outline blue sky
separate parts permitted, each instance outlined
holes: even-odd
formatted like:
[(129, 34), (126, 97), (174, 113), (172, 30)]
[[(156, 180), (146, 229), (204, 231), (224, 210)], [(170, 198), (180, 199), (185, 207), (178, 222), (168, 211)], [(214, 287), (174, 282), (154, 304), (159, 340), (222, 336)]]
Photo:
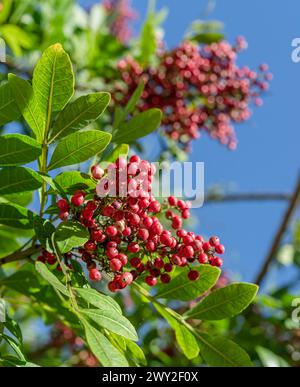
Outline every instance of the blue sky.
[[(291, 192), (294, 188), (299, 170), (299, 152), (300, 136), (298, 128), (300, 65), (292, 62), (291, 57), (292, 48), (291, 43), (293, 39), (300, 36), (300, 2), (296, 0), (279, 1), (243, 0), (216, 0), (216, 6), (208, 18), (221, 20), (225, 25), (225, 33), (228, 40), (232, 42), (237, 35), (245, 36), (249, 44), (248, 50), (240, 55), (239, 63), (255, 68), (261, 63), (268, 63), (274, 76), (269, 93), (262, 108), (255, 109), (253, 117), (246, 123), (236, 127), (239, 142), (238, 149), (232, 153), (215, 142), (204, 136), (193, 145), (192, 161), (205, 161), (206, 187), (217, 184), (232, 186), (235, 191), (242, 192), (276, 191), (283, 192)], [(199, 220), (198, 231), (204, 234), (219, 234), (227, 247), (226, 260), (226, 268), (239, 273), (242, 280), (252, 280), (267, 252), (286, 207), (286, 203), (250, 203), (207, 205), (196, 211)], [(157, 0), (157, 9), (167, 5), (170, 14), (164, 25), (168, 47), (173, 47), (179, 42), (190, 23), (201, 14), (206, 5), (206, 0)], [(135, 26), (137, 32), (146, 12), (147, 0), (133, 0), (133, 6), (139, 11), (140, 19)], [(279, 278), (274, 272), (270, 277), (271, 282), (288, 278), (288, 273)]]
[[(204, 136), (194, 144), (191, 160), (195, 161), (200, 160), (205, 162), (206, 187), (216, 184), (232, 185), (238, 192), (278, 191), (288, 192), (293, 191), (299, 169), (299, 154), (300, 134), (298, 126), (300, 70), (300, 64), (293, 63), (291, 59), (291, 41), (296, 37), (300, 37), (300, 4), (298, 0), (276, 1), (246, 0), (242, 1), (230, 0), (217, 0), (215, 8), (208, 18), (221, 20), (225, 25), (225, 33), (228, 40), (233, 41), (238, 34), (245, 36), (249, 44), (249, 49), (240, 55), (240, 63), (255, 68), (262, 62), (268, 63), (274, 76), (269, 93), (262, 108), (255, 109), (254, 114), (248, 122), (236, 128), (239, 141), (238, 150), (231, 152)], [(226, 267), (241, 274), (242, 280), (252, 280), (266, 254), (287, 204), (274, 203), (248, 203), (208, 205), (196, 212), (199, 219), (199, 231), (209, 234), (216, 233), (220, 235), (227, 247)], [(179, 42), (190, 22), (201, 15), (201, 11), (205, 8), (206, 1), (192, 0), (183, 1), (175, 0), (157, 0), (157, 7), (167, 6), (170, 14), (164, 25), (168, 46), (174, 46)], [(143, 20), (147, 4), (146, 0), (134, 0), (133, 4)], [(271, 278), (272, 282), (276, 278), (275, 274)]]

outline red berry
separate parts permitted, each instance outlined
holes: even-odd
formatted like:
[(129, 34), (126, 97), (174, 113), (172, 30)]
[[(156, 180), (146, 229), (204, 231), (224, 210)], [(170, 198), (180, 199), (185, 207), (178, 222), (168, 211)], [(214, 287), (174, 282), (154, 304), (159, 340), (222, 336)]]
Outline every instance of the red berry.
[(168, 198), (168, 202), (170, 206), (175, 206), (173, 207), (177, 206), (177, 202), (178, 202), (177, 198), (173, 197), (175, 196), (171, 196)]
[(82, 217), (87, 220), (91, 220), (93, 216), (94, 212), (95, 211), (90, 210), (87, 208), (85, 208), (82, 212)]
[(132, 232), (130, 227), (125, 227), (125, 228), (122, 233), (123, 235), (123, 236), (127, 237), (131, 235), (131, 231)]
[(161, 210), (161, 206), (159, 202), (158, 201), (155, 201), (151, 202), (148, 208), (149, 213), (150, 212), (157, 213)]
[(189, 280), (194, 281), (198, 280), (200, 275), (199, 276), (199, 272), (195, 270), (191, 270), (188, 274), (188, 276)]
[(113, 237), (117, 235), (118, 233), (118, 231), (116, 227), (114, 226), (108, 226), (105, 231), (106, 235), (110, 236), (108, 237)]
[(157, 283), (157, 278), (156, 278), (152, 276), (148, 276), (145, 278), (145, 282), (150, 286), (151, 286), (151, 287), (156, 285)]
[(131, 156), (129, 161), (131, 162), (129, 163), (140, 163), (141, 160), (139, 156), (135, 155), (133, 155), (134, 156)]
[(131, 266), (135, 268), (137, 268), (141, 265), (141, 261), (140, 258), (136, 257), (135, 257), (131, 259), (130, 262)]
[(93, 240), (99, 242), (103, 242), (105, 238), (105, 236), (104, 236), (102, 231), (100, 230), (93, 230), (91, 234), (92, 241)]
[(171, 279), (170, 275), (166, 274), (162, 274), (160, 277), (161, 282), (166, 284), (170, 282), (171, 280)]
[(216, 253), (220, 254), (222, 255), (225, 251), (225, 247), (222, 245), (220, 244), (216, 246), (215, 249)]
[(132, 253), (135, 253), (139, 252), (140, 248), (138, 244), (133, 242), (129, 244), (127, 250), (128, 248), (128, 251)]
[(223, 260), (220, 258), (216, 257), (214, 258), (210, 261), (211, 265), (217, 267), (221, 267), (223, 264)]
[(61, 212), (59, 216), (62, 221), (63, 219), (63, 221), (68, 219), (69, 217), (69, 212)]
[(202, 246), (203, 250), (207, 252), (208, 251), (211, 249), (211, 246), (209, 242), (204, 242)]
[(142, 240), (145, 241), (149, 238), (149, 231), (146, 229), (139, 229), (137, 233), (137, 237)]
[(89, 241), (85, 243), (84, 248), (89, 251), (95, 251), (97, 249), (97, 245), (92, 241)]
[(216, 246), (220, 244), (220, 240), (219, 237), (215, 236), (214, 236), (210, 238), (209, 241), (210, 245), (212, 246)]
[(178, 209), (183, 210), (187, 209), (186, 208), (186, 205), (184, 201), (182, 200), (178, 200), (177, 205)]
[(103, 216), (107, 216), (108, 217), (112, 216), (115, 211), (115, 209), (111, 206), (106, 206), (108, 207), (104, 207), (102, 211)]
[(133, 277), (132, 273), (128, 272), (126, 272), (121, 275), (121, 281), (127, 285), (130, 285), (133, 281)]
[(110, 262), (110, 268), (111, 270), (117, 272), (115, 271), (119, 271), (122, 267), (122, 263), (119, 259), (115, 258), (113, 258)]
[(204, 264), (208, 263), (209, 261), (207, 254), (203, 253), (201, 253), (200, 255), (199, 253), (198, 259), (199, 263)]
[(119, 254), (115, 257), (120, 260), (122, 264), (122, 266), (125, 266), (127, 264), (128, 260), (128, 259), (127, 255), (126, 255), (122, 253), (120, 254)]
[(172, 220), (172, 228), (177, 229), (181, 228), (182, 226), (182, 219), (178, 216), (174, 216)]
[(91, 167), (91, 172), (94, 179), (99, 180), (104, 176), (104, 171), (100, 166), (96, 165), (95, 165)]
[(154, 262), (154, 266), (158, 269), (162, 269), (164, 267), (164, 263), (163, 259), (159, 258), (156, 258)]
[(80, 191), (76, 193), (72, 196), (71, 201), (75, 207), (77, 207), (81, 206), (84, 202), (85, 194), (82, 192)]
[(164, 270), (167, 272), (171, 272), (173, 269), (173, 267), (171, 263), (166, 263), (164, 266)]
[(67, 200), (63, 199), (59, 199), (61, 200), (58, 200), (56, 204), (57, 204), (57, 205), (60, 210), (60, 212), (69, 212), (70, 208), (69, 204), (68, 204)]
[(109, 259), (112, 259), (116, 257), (119, 253), (119, 251), (114, 247), (110, 247), (106, 250), (106, 254)]
[(182, 217), (183, 219), (187, 219), (190, 218), (190, 214), (191, 215), (189, 210), (187, 209), (186, 209), (182, 211)]
[(192, 246), (185, 246), (182, 251), (183, 258), (184, 257), (188, 259), (193, 257), (194, 255), (194, 250)]
[(115, 282), (114, 281), (110, 281), (108, 284), (108, 288), (111, 292), (115, 292), (119, 289), (118, 288)]
[(89, 276), (90, 280), (95, 281), (100, 281), (102, 278), (102, 276), (100, 272), (96, 269), (91, 269), (89, 272)]

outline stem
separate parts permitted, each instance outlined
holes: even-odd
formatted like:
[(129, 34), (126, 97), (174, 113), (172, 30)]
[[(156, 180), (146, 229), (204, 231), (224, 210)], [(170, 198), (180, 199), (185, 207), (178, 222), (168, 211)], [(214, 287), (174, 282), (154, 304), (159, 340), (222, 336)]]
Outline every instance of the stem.
[(5, 264), (21, 260), (28, 258), (32, 255), (40, 251), (42, 247), (38, 247), (34, 246), (22, 251), (17, 251), (0, 259), (0, 266)]
[(274, 259), (281, 244), (282, 239), (287, 229), (295, 211), (299, 205), (300, 195), (300, 176), (299, 176), (297, 184), (293, 194), (290, 200), (290, 203), (285, 214), (272, 243), (270, 250), (256, 279), (255, 282), (258, 285), (260, 285), (264, 279), (272, 263), (273, 259)]
[(77, 315), (78, 315), (77, 311), (79, 310), (78, 305), (76, 299), (76, 297), (73, 291), (72, 285), (72, 281), (67, 269), (62, 261), (62, 258), (60, 253), (55, 243), (54, 235), (53, 233), (51, 239), (52, 241), (53, 249), (59, 263), (66, 278), (66, 284), (70, 297), (71, 303), (73, 307), (73, 312)]
[(225, 194), (220, 194), (216, 193), (216, 194), (212, 193), (207, 195), (205, 200), (205, 204), (209, 204), (229, 202), (253, 201), (288, 201), (292, 199), (292, 195), (284, 193), (270, 193), (267, 192), (263, 193), (247, 193)]

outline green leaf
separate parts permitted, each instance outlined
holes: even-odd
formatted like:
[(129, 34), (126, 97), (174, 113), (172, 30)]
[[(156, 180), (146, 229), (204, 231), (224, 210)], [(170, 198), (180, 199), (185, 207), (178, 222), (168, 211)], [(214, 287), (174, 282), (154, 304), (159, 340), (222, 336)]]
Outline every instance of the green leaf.
[(27, 361), (26, 360), (23, 354), (19, 344), (12, 338), (4, 334), (1, 335), (1, 336), (12, 348), (20, 360), (25, 361)]
[(22, 28), (16, 25), (12, 24), (7, 24), (0, 26), (0, 34), (3, 38), (7, 44), (16, 56), (22, 56), (22, 48), (27, 49), (32, 48), (33, 44), (33, 37), (27, 32)]
[(0, 282), (1, 286), (5, 286), (22, 294), (23, 295), (27, 295), (29, 296), (40, 292), (40, 285), (38, 281), (36, 276), (31, 272), (27, 270), (19, 270), (19, 271), (15, 273), (8, 277), (3, 278)]
[(284, 359), (268, 349), (260, 346), (258, 346), (257, 348), (256, 346), (256, 351), (264, 367), (268, 367), (272, 368), (277, 367), (290, 367), (288, 363)]
[(125, 119), (127, 115), (133, 112), (142, 95), (145, 88), (145, 85), (143, 81), (140, 81), (139, 84), (129, 100), (126, 106), (125, 105), (124, 113)]
[(0, 299), (0, 323), (4, 323), (6, 320), (6, 304), (4, 299)]
[(20, 344), (24, 343), (23, 342), (23, 339), (22, 332), (19, 325), (16, 321), (12, 319), (8, 316), (6, 316), (6, 319), (5, 326), (8, 331), (13, 334)]
[(161, 123), (162, 115), (161, 111), (158, 109), (151, 109), (136, 115), (130, 120), (128, 122), (122, 123), (120, 125), (116, 131), (112, 141), (119, 144), (132, 142), (149, 134), (159, 128)]
[(185, 318), (190, 318), (202, 320), (221, 320), (226, 318), (230, 318), (240, 313), (245, 309), (246, 309), (256, 296), (258, 289), (257, 285), (245, 283), (235, 283), (237, 284), (232, 284), (214, 291), (206, 297), (197, 305), (192, 309), (185, 313)]
[(159, 298), (164, 298), (172, 300), (176, 300), (187, 301), (192, 300), (200, 296), (215, 285), (219, 277), (220, 273), (220, 269), (207, 265), (202, 265), (197, 268), (200, 274), (200, 278), (196, 281), (188, 281), (186, 272), (180, 274), (171, 280), (171, 282), (167, 285), (162, 287), (158, 294), (154, 297)]
[(0, 126), (4, 125), (12, 121), (13, 121), (17, 120), (20, 116), (20, 112), (17, 106), (16, 105), (15, 101), (10, 84), (7, 82), (0, 86)]
[(97, 290), (89, 288), (77, 288), (76, 291), (82, 299), (94, 306), (100, 309), (113, 310), (118, 313), (122, 315), (122, 311), (118, 303), (112, 298), (103, 294), (99, 293)]
[(132, 340), (137, 341), (138, 337), (134, 327), (132, 325), (126, 318), (119, 313), (114, 310), (86, 309), (81, 309), (80, 312), (83, 315), (89, 318), (93, 321), (100, 326), (109, 330), (119, 335)]
[(113, 149), (111, 153), (110, 153), (105, 157), (104, 157), (102, 161), (109, 163), (115, 162), (120, 156), (124, 157), (125, 159), (128, 155), (129, 151), (129, 146), (126, 144), (120, 144), (122, 145), (118, 145), (115, 149)]
[(1, 183), (0, 190), (0, 195), (10, 194), (15, 193), (36, 190), (42, 186), (42, 179), (40, 175), (31, 169), (23, 167), (7, 167), (0, 170), (0, 179)]
[[(51, 123), (53, 113), (61, 111), (65, 106), (73, 95), (74, 91), (74, 78), (72, 66), (70, 59), (68, 55), (60, 44), (55, 44), (46, 49), (36, 66), (33, 75), (33, 89), (40, 105), (43, 117), (46, 123), (46, 132), (49, 130)], [(45, 133), (45, 137), (47, 137), (47, 133)]]
[(26, 164), (37, 159), (42, 153), (41, 149), (41, 145), (35, 140), (27, 136), (19, 134), (8, 134), (6, 135), (0, 136), (0, 166), (13, 166), (15, 165)]
[(185, 355), (188, 359), (192, 359), (198, 356), (199, 352), (199, 347), (196, 339), (194, 335), (189, 331), (187, 327), (186, 327), (178, 321), (171, 315), (167, 309), (156, 303), (154, 303), (154, 306), (164, 319), (168, 322), (171, 327), (175, 332), (176, 339), (179, 346)]
[(51, 237), (54, 232), (55, 232), (55, 228), (53, 224), (48, 220), (42, 219), (43, 218), (37, 216), (34, 220), (33, 224), (36, 236), (40, 242), (43, 247), (48, 251), (52, 251), (51, 242)]
[(69, 165), (77, 164), (87, 160), (103, 151), (109, 143), (111, 139), (111, 135), (107, 133), (96, 130), (88, 130), (80, 132), (76, 132), (70, 135), (63, 139), (57, 146), (52, 156), (50, 164), (48, 168), (50, 170)]
[(62, 254), (66, 253), (70, 251), (75, 247), (79, 247), (86, 243), (89, 239), (89, 233), (87, 228), (82, 225), (78, 222), (74, 222), (69, 221), (69, 222), (61, 222), (55, 232), (55, 241), (57, 246)]
[(33, 220), (35, 215), (29, 210), (23, 207), (16, 204), (10, 203), (0, 203), (0, 224), (1, 224), (19, 229), (31, 229), (33, 226)]
[(69, 297), (69, 293), (66, 287), (59, 280), (47, 267), (44, 263), (37, 261), (35, 265), (36, 269), (41, 276), (57, 290), (63, 294)]
[(87, 343), (89, 347), (101, 364), (102, 366), (107, 367), (127, 367), (128, 363), (126, 359), (110, 342), (102, 333), (97, 330), (92, 326), (85, 321), (82, 321), (84, 326)]
[(0, 202), (2, 203), (6, 203), (9, 202), (21, 205), (22, 206), (26, 206), (30, 204), (32, 202), (33, 198), (33, 193), (32, 191), (28, 191), (26, 192), (22, 192), (4, 195), (3, 194), (0, 198)]
[(140, 41), (139, 43), (140, 47), (140, 54), (138, 60), (141, 65), (145, 66), (151, 63), (152, 59), (156, 52), (157, 44), (157, 40), (155, 28), (155, 16), (152, 10), (148, 15), (147, 19), (144, 24), (142, 29)]
[(110, 94), (103, 92), (99, 92), (80, 97), (72, 103), (68, 104), (64, 110), (60, 113), (55, 123), (51, 132), (51, 138), (50, 142), (57, 140), (64, 137), (89, 125), (93, 121), (100, 117), (105, 110), (109, 104), (110, 100)]
[(215, 32), (217, 33), (202, 33), (194, 35), (191, 39), (191, 40), (201, 44), (209, 44), (218, 43), (224, 40), (224, 34)]
[(144, 353), (142, 349), (134, 342), (130, 340), (126, 339), (125, 340), (127, 349), (126, 352), (126, 357), (133, 360), (136, 365), (140, 365), (145, 366), (147, 365), (147, 361)]
[(39, 143), (43, 143), (43, 136), (45, 125), (45, 121), (43, 116), (39, 105), (35, 95), (34, 94), (32, 87), (29, 82), (12, 74), (8, 75), (9, 82), (15, 101), (22, 115), (29, 126), (32, 130), (34, 134), (36, 139)]
[(54, 178), (54, 183), (60, 187), (64, 192), (68, 194), (72, 194), (78, 190), (85, 190), (83, 191), (91, 190), (95, 190), (97, 184), (91, 179), (90, 175), (77, 171), (66, 171), (68, 172), (63, 172)]
[(196, 336), (200, 339), (199, 340), (201, 355), (205, 361), (209, 366), (216, 367), (251, 367), (252, 363), (248, 355), (240, 346), (228, 339), (221, 337), (211, 337), (204, 333), (200, 333)]
[(5, 256), (14, 252), (20, 247), (19, 243), (15, 240), (15, 235), (9, 232), (2, 230), (0, 230), (0, 258), (5, 257)]

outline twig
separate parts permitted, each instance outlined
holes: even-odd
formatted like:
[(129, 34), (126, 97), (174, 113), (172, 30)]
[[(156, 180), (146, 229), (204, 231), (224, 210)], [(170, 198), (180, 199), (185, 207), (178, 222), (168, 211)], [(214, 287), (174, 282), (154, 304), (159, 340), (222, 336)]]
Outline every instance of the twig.
[(294, 213), (297, 208), (299, 204), (300, 196), (300, 175), (294, 192), (290, 200), (290, 203), (277, 232), (274, 239), (269, 252), (257, 277), (255, 281), (256, 284), (259, 285), (261, 284), (264, 278), (267, 273), (270, 266), (281, 244), (282, 239), (286, 231)]
[(231, 202), (252, 201), (291, 201), (292, 195), (285, 193), (265, 193), (247, 193), (225, 194), (221, 194), (215, 193), (207, 194), (205, 200), (205, 204), (211, 204), (227, 202)]
[(34, 246), (22, 251), (17, 251), (0, 259), (0, 266), (5, 264), (21, 260), (31, 256), (32, 255), (40, 251), (41, 247), (38, 247)]

